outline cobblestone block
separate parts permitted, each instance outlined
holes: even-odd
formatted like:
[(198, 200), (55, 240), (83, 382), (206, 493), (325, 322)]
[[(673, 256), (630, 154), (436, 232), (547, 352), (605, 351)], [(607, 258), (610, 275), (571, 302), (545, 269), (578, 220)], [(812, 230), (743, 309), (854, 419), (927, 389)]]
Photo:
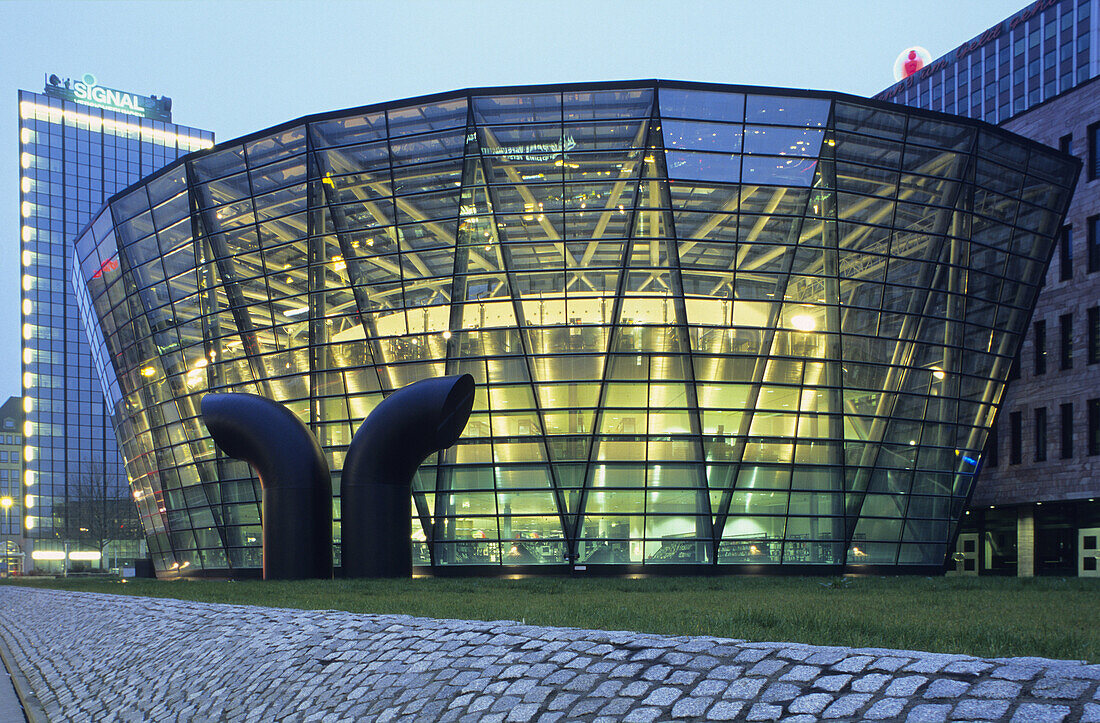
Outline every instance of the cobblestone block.
[(1021, 703), (1011, 718), (1010, 723), (1062, 723), (1070, 713), (1070, 708), (1065, 705), (1055, 705), (1032, 703)]
[(866, 720), (889, 720), (896, 719), (906, 705), (907, 701), (905, 698), (883, 698), (876, 701), (863, 715)]
[(931, 682), (925, 690), (924, 695), (925, 698), (958, 698), (964, 695), (972, 685), (968, 683), (951, 679), (939, 679)]
[(780, 720), (782, 716), (782, 706), (763, 703), (756, 703), (751, 707), (744, 720), (751, 721), (773, 721)]
[(683, 718), (702, 717), (713, 702), (714, 699), (710, 697), (692, 697), (679, 700), (674, 704), (671, 712), (673, 718)]
[(1009, 707), (1009, 702), (1005, 700), (989, 699), (968, 699), (957, 704), (952, 712), (952, 718), (959, 720), (998, 720), (1005, 715)]
[(707, 719), (716, 721), (733, 720), (737, 719), (744, 705), (742, 702), (718, 701), (708, 710), (706, 715)]
[(1021, 684), (1002, 680), (986, 680), (975, 684), (969, 692), (969, 695), (986, 698), (995, 698), (1006, 699), (1015, 698), (1019, 695), (1022, 688)]
[(1031, 687), (1030, 694), (1036, 698), (1057, 699), (1075, 699), (1083, 695), (1092, 683), (1088, 681), (1059, 678), (1045, 677), (1035, 682)]
[(808, 665), (796, 665), (785, 673), (780, 679), (784, 681), (788, 681), (807, 682), (813, 680), (819, 675), (821, 671), (819, 667)]
[(871, 699), (871, 696), (867, 694), (857, 694), (853, 693), (844, 696), (834, 701), (822, 714), (825, 719), (851, 717)]
[(891, 680), (891, 676), (881, 673), (872, 673), (855, 679), (850, 686), (854, 692), (865, 693), (873, 693), (882, 688), (885, 684)]
[(788, 705), (788, 711), (792, 713), (803, 713), (814, 714), (819, 713), (825, 709), (829, 704), (833, 702), (833, 696), (827, 693), (811, 693), (797, 698)]
[(813, 687), (819, 689), (831, 692), (838, 692), (852, 680), (853, 676), (849, 674), (840, 674), (836, 675), (823, 676), (814, 681)]
[(733, 681), (728, 687), (723, 695), (724, 698), (743, 699), (751, 699), (757, 696), (767, 681), (767, 678), (750, 678), (746, 677)]
[(890, 683), (885, 692), (885, 696), (898, 697), (904, 696), (906, 697), (914, 695), (918, 689), (929, 680), (925, 676), (913, 675), (896, 679)]

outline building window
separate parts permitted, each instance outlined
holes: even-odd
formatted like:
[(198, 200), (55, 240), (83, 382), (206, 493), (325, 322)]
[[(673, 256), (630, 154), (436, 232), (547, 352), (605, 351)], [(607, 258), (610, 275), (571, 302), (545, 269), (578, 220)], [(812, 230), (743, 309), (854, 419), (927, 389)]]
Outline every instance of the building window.
[(1088, 421), (1088, 453), (1091, 457), (1100, 453), (1100, 399), (1091, 399), (1087, 401)]
[(1059, 150), (1067, 154), (1072, 154), (1072, 134), (1068, 134), (1060, 137), (1059, 142)]
[(1059, 279), (1062, 281), (1067, 281), (1072, 279), (1073, 270), (1072, 265), (1072, 226), (1062, 226), (1060, 237), (1059, 248), (1060, 252), (1059, 265)]
[(1022, 347), (1022, 343), (1021, 346), (1017, 348), (1017, 352), (1010, 365), (1007, 380), (1012, 381), (1020, 378), (1020, 351)]
[(1060, 346), (1060, 370), (1072, 369), (1072, 348), (1073, 344), (1072, 333), (1072, 314), (1064, 314), (1059, 316)]
[(1088, 148), (1089, 152), (1088, 171), (1088, 181), (1096, 180), (1100, 175), (1100, 141), (1100, 123), (1094, 123), (1088, 127)]
[(1046, 370), (1046, 329), (1045, 320), (1034, 321), (1033, 331), (1034, 367), (1034, 375), (1040, 375), (1045, 374)]
[(1034, 409), (1035, 435), (1035, 452), (1034, 461), (1039, 462), (1046, 461), (1047, 455), (1047, 411), (1045, 407)]
[[(1022, 427), (1022, 421), (1021, 412), (1016, 412), (1010, 413), (1010, 464), (1019, 464), (1022, 459), (1021, 445)], [(1100, 407), (1098, 407), (1098, 413), (1100, 413)]]
[(1072, 403), (1060, 404), (1060, 434), (1061, 438), (1060, 451), (1060, 455), (1062, 459), (1070, 459), (1073, 455), (1073, 407)]
[(1100, 361), (1100, 307), (1092, 307), (1087, 310), (1087, 345), (1088, 343), (1087, 360), (1087, 364), (1094, 364)]
[(1089, 273), (1100, 271), (1100, 232), (1100, 216), (1093, 216), (1088, 218), (1087, 223), (1088, 265), (1087, 269)]

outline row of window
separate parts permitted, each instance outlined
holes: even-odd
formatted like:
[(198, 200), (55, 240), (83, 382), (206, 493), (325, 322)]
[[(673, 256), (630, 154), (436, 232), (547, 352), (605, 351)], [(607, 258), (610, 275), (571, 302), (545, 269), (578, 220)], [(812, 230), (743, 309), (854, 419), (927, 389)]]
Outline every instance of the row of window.
[(942, 71), (929, 75), (897, 96), (898, 102), (954, 113), (966, 114), (995, 123), (1072, 87), (1089, 79), (1090, 21), (1092, 0), (1081, 0), (1076, 9), (1070, 1), (1048, 9), (981, 48), (957, 58)]
[[(1032, 410), (1034, 439), (1033, 462), (1047, 462), (1050, 433), (1047, 407), (1039, 407)], [(1071, 459), (1074, 455), (1074, 406), (1072, 402), (1059, 404), (1059, 459)], [(1086, 448), (1088, 456), (1100, 456), (1100, 399), (1090, 399), (1086, 401), (1087, 411), (1087, 425)], [(1023, 460), (1023, 434), (1024, 412), (1014, 411), (1008, 415), (1009, 435), (1009, 465), (1021, 464)], [(992, 429), (986, 449), (986, 462), (989, 467), (999, 467), (999, 424)]]
[[(1068, 370), (1073, 368), (1074, 347), (1073, 340), (1073, 313), (1066, 313), (1058, 316), (1058, 366), (1060, 370)], [(1048, 369), (1047, 320), (1035, 320), (1033, 324), (1031, 342), (1034, 353), (1033, 360), (1033, 375), (1038, 376), (1045, 374)], [(1087, 316), (1086, 360), (1089, 365), (1100, 363), (1100, 307), (1091, 307), (1086, 310)], [(1009, 379), (1014, 380), (1020, 378), (1019, 359), (1012, 369)]]
[[(1059, 238), (1059, 281), (1072, 281), (1074, 271), (1073, 248), (1073, 229), (1071, 225), (1062, 227)], [(1087, 234), (1087, 273), (1094, 273), (1100, 271), (1100, 215), (1089, 217), (1086, 222)]]

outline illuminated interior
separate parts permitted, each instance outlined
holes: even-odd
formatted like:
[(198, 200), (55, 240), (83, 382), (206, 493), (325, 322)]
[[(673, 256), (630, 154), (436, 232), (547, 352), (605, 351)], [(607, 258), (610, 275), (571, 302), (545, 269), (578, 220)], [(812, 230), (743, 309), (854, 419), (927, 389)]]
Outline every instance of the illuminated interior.
[(167, 577), (198, 570), (246, 574), (260, 568), (259, 485), (246, 466), (217, 453), (198, 416), (198, 401), (208, 390), (253, 392), (285, 403), (311, 427), (329, 456), (336, 490), (345, 449), (361, 420), (388, 392), (424, 377), (470, 372), (478, 384), (474, 413), (460, 443), (420, 468), (412, 503), (416, 566), (777, 565), (939, 567), (980, 463), (980, 455), (1065, 210), (1077, 167), (1053, 151), (985, 124), (836, 94), (653, 81), (462, 92), (311, 117), (193, 154), (114, 198), (75, 244), (80, 263), (73, 276), (158, 574)]

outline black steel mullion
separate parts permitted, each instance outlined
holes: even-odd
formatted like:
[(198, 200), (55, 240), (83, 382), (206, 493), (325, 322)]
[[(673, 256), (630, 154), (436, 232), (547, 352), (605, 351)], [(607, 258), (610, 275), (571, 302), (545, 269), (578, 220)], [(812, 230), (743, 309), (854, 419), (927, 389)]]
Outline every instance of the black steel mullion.
[[(792, 241), (787, 247), (787, 262), (784, 270), (779, 273), (774, 299), (767, 324), (764, 328), (764, 338), (755, 362), (749, 395), (735, 441), (730, 463), (735, 465), (735, 470), (739, 473), (744, 463), (744, 452), (764, 381), (764, 375), (767, 364), (774, 354), (775, 339), (795, 258), (804, 226), (807, 212), (812, 201), (812, 191), (807, 196), (806, 205), (791, 236)], [(737, 487), (737, 477), (733, 477), (733, 484), (724, 490), (719, 507), (719, 522), (716, 526), (717, 530), (724, 531), (733, 497)], [(782, 561), (783, 547), (781, 540), (780, 560)], [(788, 482), (788, 507), (791, 487)], [(787, 465), (789, 474), (794, 462)], [(730, 303), (737, 304), (736, 297)]]
[[(230, 255), (227, 249), (218, 241), (218, 234), (209, 232), (209, 225), (205, 218), (211, 209), (201, 210), (196, 197), (192, 215), (204, 238), (209, 239), (214, 258), (214, 263), (222, 280), (230, 305), (230, 311), (237, 326), (237, 332), (242, 342), (242, 348), (252, 372), (253, 380), (265, 393), (268, 398), (272, 396), (262, 365), (256, 339), (256, 333), (246, 309), (246, 305), (244, 295), (229, 263)], [(197, 189), (200, 185), (194, 175), (192, 167), (188, 164), (187, 169), (189, 187)]]
[[(696, 448), (699, 469), (697, 480), (701, 485), (696, 493), (703, 498), (706, 517), (704, 534), (710, 538), (711, 564), (717, 564), (717, 540), (715, 533), (713, 512), (710, 501), (710, 486), (707, 477), (706, 448), (704, 444), (694, 359), (684, 297), (683, 281), (679, 255), (679, 238), (672, 209), (670, 183), (668, 176), (663, 137), (660, 131), (659, 89), (654, 93), (653, 110), (649, 122), (648, 136), (655, 156), (654, 164), (658, 177), (655, 181), (661, 190), (661, 214), (667, 214), (669, 239), (663, 240), (668, 258), (670, 282), (673, 288), (673, 301), (677, 333), (680, 337), (682, 349), (681, 357), (687, 359), (687, 399), (689, 406), (689, 421)], [(698, 511), (695, 518), (698, 531)], [(648, 515), (648, 499), (647, 495), (647, 519)], [(643, 150), (643, 169), (645, 163)]]
[[(935, 253), (929, 257), (936, 260), (931, 269), (926, 268), (922, 279), (914, 288), (914, 296), (906, 311), (906, 320), (917, 316), (916, 327), (906, 335), (904, 328), (895, 351), (896, 357), (900, 349), (902, 357), (897, 360), (898, 364), (891, 364), (887, 375), (895, 372), (898, 376), (892, 391), (884, 388), (883, 393), (890, 396), (885, 400), (880, 400), (880, 404), (885, 403), (887, 407), (880, 416), (876, 413), (876, 419), (882, 419), (882, 431), (878, 443), (872, 445), (870, 465), (860, 465), (861, 470), (868, 470), (862, 475), (866, 480), (861, 491), (853, 493), (858, 496), (858, 504), (855, 512), (847, 515), (848, 528), (845, 536), (845, 560), (853, 544), (854, 533), (862, 512), (870, 482), (878, 468), (878, 462), (889, 423), (898, 400), (897, 396), (907, 374), (906, 361), (912, 354), (924, 320), (928, 318), (928, 308), (932, 301), (936, 281), (944, 271), (942, 259), (944, 247), (947, 242), (946, 229), (938, 229), (938, 243)], [(952, 199), (944, 208), (951, 208), (951, 214), (945, 214), (945, 226), (955, 216), (958, 199), (966, 185), (976, 152), (977, 132), (971, 138), (971, 151), (966, 158), (966, 163), (959, 176), (959, 180)], [(895, 565), (900, 554), (902, 530), (896, 544)], [(896, 233), (896, 203), (895, 214), (891, 227)], [(914, 469), (910, 477), (910, 489), (916, 473)], [(908, 147), (908, 127), (904, 146)], [(904, 165), (905, 152), (903, 148), (902, 161)], [(892, 248), (888, 258), (894, 258)], [(902, 528), (905, 518), (903, 510)], [(919, 305), (919, 314), (915, 313)]]
[[(621, 326), (620, 318), (629, 271), (628, 265), (633, 251), (639, 199), (641, 195), (641, 184), (645, 171), (645, 148), (643, 147), (640, 154), (638, 175), (634, 180), (635, 185), (630, 216), (628, 220), (628, 231), (620, 266), (620, 273), (612, 306), (612, 311), (608, 328), (608, 338), (598, 397), (591, 431), (587, 462), (581, 487), (573, 533), (574, 552), (573, 558), (578, 559), (576, 551), (584, 518), (592, 469), (596, 461), (597, 440), (604, 410), (610, 370), (615, 360), (614, 349)], [(647, 391), (649, 382), (648, 359), (647, 359)], [(643, 137), (648, 140), (649, 127)], [(648, 426), (644, 437), (648, 438)], [(645, 469), (647, 462), (642, 462)]]
[[(486, 192), (492, 205), (491, 218), (500, 250), (503, 269), (508, 288), (508, 293), (517, 322), (516, 329), (528, 376), (528, 380), (533, 394), (535, 409), (541, 428), (541, 441), (557, 509), (568, 560), (574, 559), (575, 538), (571, 539), (569, 527), (566, 494), (558, 478), (554, 461), (550, 452), (550, 444), (545, 426), (545, 420), (536, 386), (536, 376), (534, 372), (534, 361), (528, 345), (525, 332), (528, 328), (522, 304), (515, 292), (517, 285), (514, 275), (510, 249), (505, 240), (507, 235), (501, 231), (496, 219), (497, 205), (493, 184), (489, 183), (490, 174), (485, 164), (485, 156), (480, 146), (480, 140), (475, 137), (478, 147), (478, 158), (485, 181)], [(472, 126), (475, 134), (477, 126)]]

